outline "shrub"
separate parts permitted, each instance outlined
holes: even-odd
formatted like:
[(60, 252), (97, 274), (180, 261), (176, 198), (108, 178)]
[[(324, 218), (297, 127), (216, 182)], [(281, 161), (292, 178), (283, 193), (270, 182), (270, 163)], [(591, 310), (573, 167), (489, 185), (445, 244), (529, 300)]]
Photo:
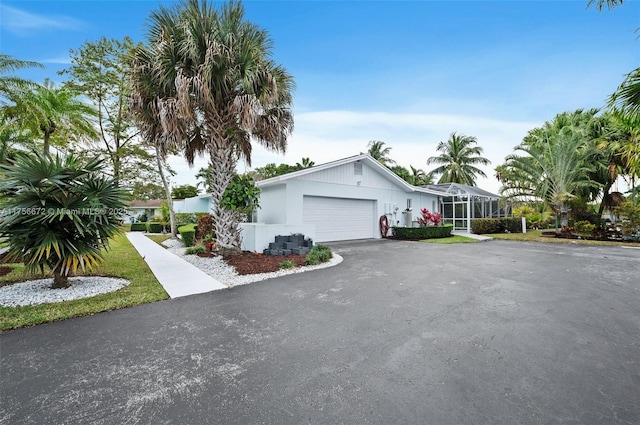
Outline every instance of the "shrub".
[(132, 223), (131, 226), (130, 231), (135, 232), (135, 231), (139, 231), (146, 232), (147, 230), (147, 228), (146, 223)]
[(180, 234), (182, 239), (183, 244), (187, 247), (193, 246), (195, 237), (195, 224), (190, 224), (183, 226), (177, 229)]
[(418, 220), (421, 227), (428, 226), (439, 226), (441, 218), (441, 214), (439, 212), (431, 213), (428, 209), (424, 208), (420, 211), (422, 216)]
[(190, 246), (187, 248), (185, 253), (188, 255), (192, 255), (204, 253), (206, 252), (206, 248), (202, 245), (199, 244), (194, 246)]
[(158, 222), (150, 222), (146, 223), (147, 232), (150, 233), (162, 233), (164, 226), (162, 223)]
[(208, 214), (198, 216), (197, 220), (196, 235), (195, 234), (196, 240), (203, 240), (209, 236), (213, 240), (215, 240), (215, 231), (213, 217), (209, 214)]
[(284, 262), (279, 263), (279, 268), (282, 269), (290, 269), (295, 267), (295, 263), (293, 261), (289, 260), (282, 261)]
[(145, 211), (142, 213), (135, 219), (139, 222), (146, 223), (148, 221), (148, 217)]
[(332, 257), (332, 253), (330, 248), (326, 246), (322, 245), (315, 245), (311, 250), (305, 257), (305, 264), (310, 265), (316, 265), (325, 262), (329, 261)]
[(196, 224), (197, 222), (197, 217), (196, 213), (177, 213), (175, 214), (176, 226), (179, 226), (177, 227), (183, 226), (187, 224)]
[(586, 220), (582, 220), (575, 223), (574, 224), (574, 229), (576, 233), (583, 235), (593, 235), (595, 231), (596, 227), (597, 226), (593, 224)]
[(423, 239), (440, 238), (450, 236), (453, 227), (451, 224), (447, 224), (443, 226), (410, 227), (393, 227), (393, 236), (399, 239), (419, 240)]
[(482, 234), (503, 233), (507, 232), (518, 233), (522, 232), (522, 227), (521, 218), (517, 217), (504, 217), (500, 218), (478, 219), (473, 219), (471, 229), (474, 234)]

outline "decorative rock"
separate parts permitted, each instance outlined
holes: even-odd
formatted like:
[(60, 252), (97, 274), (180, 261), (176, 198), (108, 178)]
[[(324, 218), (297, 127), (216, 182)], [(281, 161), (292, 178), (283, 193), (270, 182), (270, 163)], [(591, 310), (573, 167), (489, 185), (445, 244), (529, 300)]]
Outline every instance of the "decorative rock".
[(286, 249), (282, 250), (282, 255), (289, 255), (293, 252), (289, 249)]
[(287, 242), (288, 242), (288, 236), (284, 236), (280, 235), (275, 237), (275, 242), (281, 244)]

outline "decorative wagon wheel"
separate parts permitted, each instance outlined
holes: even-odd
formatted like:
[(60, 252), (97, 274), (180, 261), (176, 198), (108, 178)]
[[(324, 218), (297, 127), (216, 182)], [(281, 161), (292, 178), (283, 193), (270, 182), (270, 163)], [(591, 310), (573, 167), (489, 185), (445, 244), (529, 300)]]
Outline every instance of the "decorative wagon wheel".
[(379, 225), (380, 231), (382, 238), (386, 238), (389, 230), (389, 223), (388, 218), (386, 215), (382, 215), (379, 220)]

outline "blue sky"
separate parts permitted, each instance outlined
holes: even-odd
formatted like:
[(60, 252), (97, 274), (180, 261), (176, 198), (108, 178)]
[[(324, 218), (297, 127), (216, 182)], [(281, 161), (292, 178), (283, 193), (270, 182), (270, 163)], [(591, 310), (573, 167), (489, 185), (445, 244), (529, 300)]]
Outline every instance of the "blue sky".
[[(246, 18), (270, 32), (274, 42), (274, 56), (296, 79), (297, 88), (294, 97), (295, 128), (286, 157), (256, 149), (253, 156), (253, 167), (272, 162), (296, 163), (304, 156), (321, 163), (364, 152), (369, 140), (382, 140), (392, 148), (391, 155), (400, 165), (428, 169), (425, 159), (436, 154), (436, 146), (454, 131), (475, 137), (493, 164), (484, 170), (490, 178), (478, 180), (479, 186), (496, 192), (500, 184), (492, 178), (494, 166), (499, 165), (528, 131), (563, 111), (603, 106), (608, 95), (620, 84), (625, 74), (640, 65), (640, 43), (634, 30), (640, 26), (640, 2), (632, 0), (611, 12), (585, 8), (587, 1), (245, 1)], [(18, 58), (42, 62), (48, 67), (43, 71), (25, 71), (20, 75), (40, 82), (46, 77), (59, 81), (56, 72), (68, 66), (69, 49), (77, 49), (84, 41), (128, 36), (144, 42), (148, 14), (164, 1), (2, 1), (0, 5), (0, 51)], [(177, 184), (192, 183), (196, 170), (191, 170), (179, 159), (172, 159)], [(244, 164), (239, 164), (240, 172), (250, 169)]]

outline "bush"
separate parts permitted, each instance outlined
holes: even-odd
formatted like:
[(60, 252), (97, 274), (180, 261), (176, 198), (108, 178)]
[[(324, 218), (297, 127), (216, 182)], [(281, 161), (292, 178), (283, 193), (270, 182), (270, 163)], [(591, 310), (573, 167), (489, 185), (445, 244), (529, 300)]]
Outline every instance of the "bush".
[(185, 252), (188, 255), (192, 255), (204, 253), (206, 252), (206, 248), (202, 245), (198, 244), (198, 245), (188, 247)]
[(197, 220), (196, 235), (195, 234), (196, 240), (202, 240), (208, 237), (212, 240), (215, 240), (216, 235), (215, 234), (213, 215), (207, 214), (198, 216)]
[(130, 231), (132, 232), (139, 231), (146, 232), (147, 230), (147, 228), (146, 223), (132, 223), (131, 226)]
[(442, 226), (411, 227), (393, 227), (393, 236), (399, 239), (418, 240), (436, 238), (441, 238), (450, 236), (453, 227), (450, 223)]
[(279, 268), (282, 269), (290, 269), (295, 267), (295, 263), (293, 261), (289, 260), (282, 261), (284, 262), (279, 263)]
[(197, 222), (197, 213), (176, 213), (175, 216), (176, 226), (180, 227), (189, 224), (196, 224)]
[(332, 253), (330, 248), (326, 246), (322, 245), (315, 245), (311, 250), (305, 257), (305, 264), (310, 265), (316, 265), (325, 262), (329, 261), (332, 257)]
[(521, 233), (522, 227), (521, 218), (517, 217), (501, 217), (503, 218), (474, 219), (471, 224), (472, 233), (479, 234), (506, 233), (504, 232)]
[(159, 222), (150, 222), (146, 223), (147, 232), (150, 233), (162, 233), (164, 228), (163, 224)]
[(187, 247), (193, 246), (195, 238), (195, 224), (187, 224), (189, 225), (182, 226), (177, 229), (180, 234), (182, 239), (183, 244)]
[(576, 233), (583, 235), (591, 236), (595, 233), (596, 225), (593, 224), (586, 220), (582, 220), (584, 221), (579, 221), (574, 224), (574, 229)]

